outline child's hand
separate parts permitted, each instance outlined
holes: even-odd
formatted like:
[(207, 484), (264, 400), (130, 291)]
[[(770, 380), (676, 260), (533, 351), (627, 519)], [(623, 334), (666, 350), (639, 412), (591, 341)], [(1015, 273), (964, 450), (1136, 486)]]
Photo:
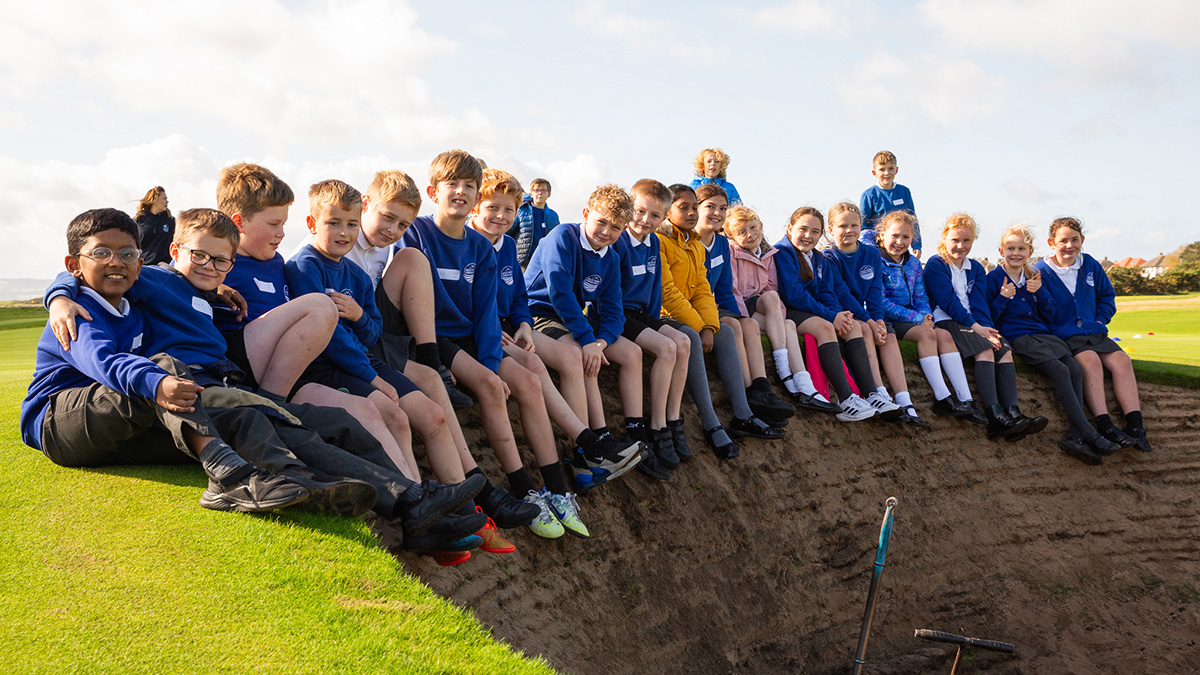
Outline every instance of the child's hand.
[(877, 346), (881, 346), (884, 345), (887, 339), (887, 333), (886, 324), (881, 320), (870, 320), (869, 323), (873, 329), (874, 336), (874, 341)]
[(181, 413), (190, 413), (195, 411), (195, 405), (199, 394), (204, 388), (192, 381), (172, 376), (167, 376), (161, 380), (156, 390), (155, 403), (170, 411)]
[(501, 331), (501, 343), (503, 347), (516, 344), (512, 337), (506, 332)]
[(993, 349), (998, 350), (1001, 345), (999, 332), (996, 329), (985, 327), (982, 324), (976, 323), (972, 325), (971, 330), (985, 339), (992, 345)]
[(1026, 290), (1032, 293), (1036, 293), (1042, 286), (1039, 274), (1035, 274), (1032, 276), (1026, 278)]
[(63, 296), (57, 296), (50, 303), (48, 322), (56, 338), (65, 351), (70, 351), (70, 343), (77, 339), (77, 329), (76, 316), (91, 322), (90, 313), (80, 305)]
[(224, 284), (220, 284), (216, 290), (217, 294), (229, 307), (237, 312), (236, 321), (241, 322), (248, 314), (248, 303), (240, 293), (235, 289)]
[(710, 328), (706, 327), (701, 330), (699, 334), (701, 341), (703, 353), (710, 353), (714, 346), (714, 331)]
[(922, 252), (920, 249), (912, 249), (912, 253), (914, 257), (915, 257), (919, 260), (921, 258)]
[(835, 331), (839, 337), (846, 337), (854, 327), (854, 321), (852, 313), (848, 310), (844, 310), (836, 315), (833, 324)]
[(522, 322), (516, 332), (512, 339), (515, 344), (522, 349), (531, 353), (535, 352), (532, 329), (528, 323)]
[(608, 361), (604, 355), (603, 350), (605, 345), (602, 346), (603, 341), (599, 340), (582, 347), (584, 374), (588, 377), (597, 377), (602, 365), (607, 365)]
[(352, 322), (358, 321), (363, 316), (363, 309), (353, 298), (347, 295), (332, 291), (326, 293), (334, 302), (338, 309), (339, 317), (344, 318)]
[(926, 314), (922, 322), (922, 326), (927, 326), (933, 328), (935, 323), (932, 314)]
[(370, 383), (373, 387), (381, 392), (386, 396), (394, 403), (398, 406), (399, 404), (399, 399), (398, 394), (393, 386), (381, 377), (377, 375)]
[(1012, 282), (1006, 275), (1001, 289), (999, 294), (1006, 298), (1014, 298), (1016, 291), (1016, 286)]

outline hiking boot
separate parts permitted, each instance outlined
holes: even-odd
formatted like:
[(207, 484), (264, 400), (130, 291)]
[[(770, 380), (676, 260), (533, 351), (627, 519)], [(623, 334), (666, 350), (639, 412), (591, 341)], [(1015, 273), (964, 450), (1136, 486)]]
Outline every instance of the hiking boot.
[(660, 465), (668, 470), (673, 470), (677, 468), (680, 462), (679, 458), (675, 451), (673, 438), (669, 429), (665, 428), (659, 430), (652, 430), (649, 432), (651, 449), (658, 461)]
[(766, 416), (776, 418), (791, 418), (795, 413), (795, 407), (781, 399), (773, 392), (766, 378), (756, 378), (746, 390), (747, 403), (755, 416)]
[(547, 539), (558, 539), (566, 532), (564, 526), (555, 516), (550, 509), (548, 501), (541, 492), (530, 490), (524, 499), (526, 503), (537, 509), (537, 514), (528, 524), (530, 531), (537, 536)]
[(1152, 452), (1152, 447), (1148, 442), (1145, 429), (1142, 427), (1140, 428), (1126, 428), (1126, 435), (1134, 439), (1135, 441), (1131, 447), (1143, 452)]
[(988, 421), (986, 435), (989, 440), (995, 440), (1002, 436), (1007, 440), (1011, 438), (1021, 438), (1029, 427), (1033, 420), (1023, 417), (1016, 419), (1011, 418), (1000, 405), (995, 405), (985, 411)]
[(835, 404), (823, 399), (819, 394), (806, 394), (798, 392), (791, 395), (792, 399), (796, 406), (810, 410), (830, 414), (837, 414), (842, 410)]
[(473, 398), (458, 388), (453, 381), (450, 370), (444, 365), (439, 365), (437, 371), (443, 382), (453, 408), (457, 410), (473, 407), (474, 403)]
[(1122, 448), (1134, 447), (1138, 440), (1114, 426), (1110, 426), (1108, 429), (1100, 430), (1101, 434), (1110, 441), (1117, 444)]
[(756, 417), (751, 417), (746, 419), (735, 419), (726, 432), (733, 438), (750, 437), (766, 439), (781, 439), (784, 435), (782, 431), (771, 427)]
[(1028, 420), (1028, 425), (1024, 430), (1018, 433), (1011, 433), (1005, 436), (1005, 440), (1009, 442), (1016, 442), (1029, 435), (1035, 434), (1045, 429), (1048, 424), (1048, 419), (1043, 416), (1030, 417), (1023, 415), (1017, 406), (1011, 406), (1006, 411), (1009, 417), (1015, 421)]
[(494, 487), (487, 499), (478, 502), (482, 512), (491, 518), (497, 527), (503, 529), (510, 529), (529, 524), (531, 520), (538, 517), (538, 508), (525, 501), (517, 499), (502, 487)]
[(590, 533), (579, 517), (578, 506), (574, 495), (569, 493), (562, 495), (551, 493), (544, 488), (541, 493), (542, 498), (547, 504), (550, 510), (566, 532), (581, 538), (590, 538)]
[(853, 422), (866, 420), (874, 417), (880, 413), (864, 399), (856, 394), (851, 394), (850, 397), (840, 403), (840, 413), (836, 415), (837, 419), (844, 422)]
[(470, 551), (434, 551), (428, 554), (439, 566), (448, 567), (452, 567), (467, 562), (471, 557)]
[(889, 398), (876, 391), (870, 393), (865, 399), (879, 414), (881, 418), (886, 421), (900, 421), (901, 417), (904, 413), (902, 408)]
[(343, 477), (330, 476), (310, 467), (293, 467), (281, 471), (275, 475), (285, 477), (308, 490), (309, 498), (295, 506), (296, 510), (307, 512), (335, 514), (350, 517), (359, 517), (374, 507), (379, 494), (375, 487), (364, 481)]
[(1058, 445), (1069, 455), (1089, 465), (1098, 465), (1102, 464), (1102, 458), (1091, 449), (1085, 440), (1075, 437), (1071, 437), (1067, 439), (1058, 441)]
[(422, 533), (443, 517), (453, 513), (473, 500), (487, 482), (483, 475), (475, 474), (456, 484), (442, 484), (432, 480), (426, 480), (409, 488), (397, 503), (391, 520), (400, 522), (406, 535), (414, 535)]
[(656, 455), (652, 452), (648, 452), (640, 463), (637, 464), (638, 469), (647, 475), (661, 481), (668, 481), (672, 478), (670, 472), (661, 465)]
[[(482, 543), (479, 548), (486, 552), (497, 554), (505, 554), (514, 552), (517, 548), (514, 544), (503, 537), (498, 531), (493, 520), (489, 517), (483, 527), (474, 534), (482, 539)], [(483, 512), (481, 507), (477, 506), (475, 508), (476, 512), (482, 514)]]
[(688, 461), (693, 457), (692, 451), (686, 443), (687, 437), (684, 431), (684, 424), (682, 419), (668, 421), (668, 428), (670, 431), (676, 453), (681, 463)]
[[(709, 443), (713, 448), (714, 454), (721, 460), (730, 460), (740, 456), (740, 451), (736, 443), (731, 439), (726, 444), (718, 445), (715, 436), (719, 431), (724, 431), (721, 425), (705, 431)], [(729, 435), (727, 431), (726, 435)]]
[(309, 491), (289, 478), (274, 475), (248, 462), (219, 480), (209, 476), (208, 485), (198, 502), (203, 508), (220, 511), (261, 512), (301, 503), (309, 498)]
[(452, 550), (459, 551), (479, 547), (484, 539), (474, 534), (487, 524), (487, 515), (477, 513), (468, 515), (450, 514), (444, 516), (420, 534), (412, 534), (405, 532), (401, 546), (403, 550), (417, 554)]

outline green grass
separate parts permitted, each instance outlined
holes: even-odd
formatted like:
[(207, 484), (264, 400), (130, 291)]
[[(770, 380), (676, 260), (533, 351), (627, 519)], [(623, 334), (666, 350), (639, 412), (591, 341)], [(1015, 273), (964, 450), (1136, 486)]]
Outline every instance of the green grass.
[(17, 412), (33, 368), (34, 347), (46, 314), (40, 310), (4, 309), (0, 311), (0, 404), (9, 411), (0, 441), (0, 653), (5, 673), (331, 673), (444, 673), (551, 673), (546, 662), (527, 660), (496, 640), (470, 615), (436, 596), (382, 549), (362, 521), (304, 514), (257, 516), (206, 511), (196, 504), (205, 479), (197, 466), (63, 469), (19, 441)]
[(1200, 366), (1200, 310), (1200, 297), (1192, 294), (1183, 296), (1134, 296), (1118, 298), (1118, 311), (1110, 325), (1110, 336), (1120, 339), (1122, 346), (1134, 360), (1147, 360)]

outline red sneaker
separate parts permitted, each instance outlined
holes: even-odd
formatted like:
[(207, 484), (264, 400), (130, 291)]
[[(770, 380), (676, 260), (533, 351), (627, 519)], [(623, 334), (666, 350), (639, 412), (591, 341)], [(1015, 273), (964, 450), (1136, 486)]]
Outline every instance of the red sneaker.
[(468, 551), (455, 552), (445, 551), (434, 551), (429, 554), (439, 566), (448, 567), (456, 566), (465, 562), (471, 558), (471, 553)]
[[(475, 533), (475, 534), (483, 539), (483, 543), (479, 548), (484, 551), (496, 554), (513, 553), (517, 546), (500, 535), (493, 520), (489, 517), (484, 527)], [(481, 507), (476, 506), (477, 512), (483, 513)]]

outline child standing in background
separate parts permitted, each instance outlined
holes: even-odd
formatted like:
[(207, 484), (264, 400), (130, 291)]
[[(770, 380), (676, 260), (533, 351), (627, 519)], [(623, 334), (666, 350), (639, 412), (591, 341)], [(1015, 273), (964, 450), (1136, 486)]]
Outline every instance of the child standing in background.
[[(876, 229), (881, 218), (888, 213), (899, 210), (905, 211), (916, 217), (911, 193), (908, 188), (895, 182), (895, 177), (898, 172), (896, 156), (888, 150), (877, 152), (873, 160), (872, 174), (878, 182), (863, 192), (860, 198), (860, 207), (863, 223), (861, 241), (873, 247), (876, 243)], [(921, 257), (923, 248), (919, 224), (914, 220), (913, 228), (912, 251), (917, 258)]]
[(694, 160), (693, 165), (696, 177), (692, 180), (690, 186), (694, 191), (705, 185), (714, 185), (721, 188), (727, 196), (729, 204), (737, 205), (742, 203), (739, 193), (732, 183), (726, 180), (726, 174), (730, 160), (729, 155), (719, 148), (709, 148), (701, 151)]

